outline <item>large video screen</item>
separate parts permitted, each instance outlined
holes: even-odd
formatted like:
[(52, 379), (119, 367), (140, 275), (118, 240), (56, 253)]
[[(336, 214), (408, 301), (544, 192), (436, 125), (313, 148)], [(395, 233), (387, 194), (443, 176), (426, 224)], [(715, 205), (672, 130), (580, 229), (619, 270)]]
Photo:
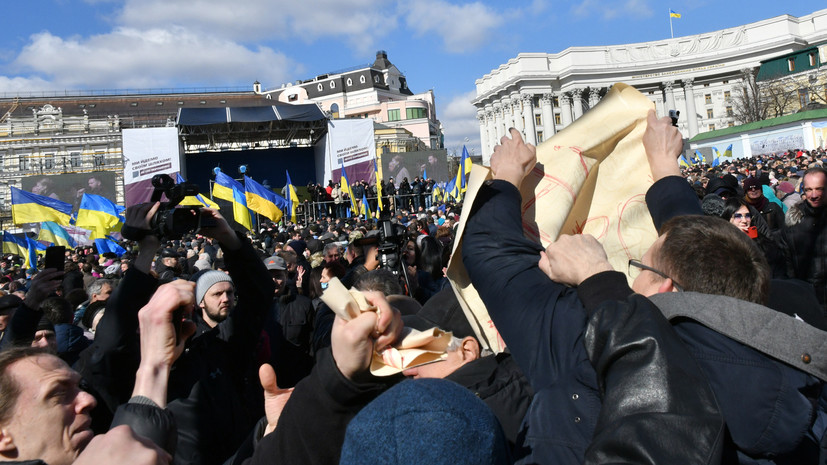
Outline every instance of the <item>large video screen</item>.
[(100, 195), (116, 203), (116, 173), (109, 171), (97, 171), (84, 173), (67, 173), (56, 175), (35, 175), (22, 178), (21, 182), (23, 190), (46, 196), (72, 204), (77, 208), (84, 193)]
[(405, 176), (411, 182), (415, 177), (433, 179), (438, 182), (448, 181), (451, 177), (447, 165), (447, 150), (429, 150), (425, 151), (404, 152), (396, 153), (386, 152), (382, 154), (382, 177), (386, 181), (392, 178), (397, 187)]

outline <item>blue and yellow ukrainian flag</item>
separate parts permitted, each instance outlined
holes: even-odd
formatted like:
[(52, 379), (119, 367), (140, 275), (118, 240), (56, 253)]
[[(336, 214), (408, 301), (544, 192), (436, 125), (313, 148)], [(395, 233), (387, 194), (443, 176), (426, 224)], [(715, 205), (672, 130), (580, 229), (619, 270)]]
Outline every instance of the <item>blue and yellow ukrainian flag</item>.
[(674, 10), (671, 9), (669, 10), (670, 18), (681, 18), (681, 14), (674, 11)]
[(341, 163), (341, 171), (340, 186), (343, 192), (347, 194), (350, 200), (351, 206), (350, 210), (354, 215), (358, 215), (359, 212), (356, 206), (356, 200), (353, 195), (353, 194), (346, 172), (345, 167)]
[(59, 246), (63, 246), (69, 248), (73, 248), (77, 246), (76, 242), (63, 227), (54, 222), (42, 222), (39, 234), (38, 235), (38, 240), (47, 242)]
[(106, 236), (103, 238), (99, 238), (94, 240), (95, 247), (96, 247), (99, 254), (110, 252), (115, 253), (119, 258), (127, 252), (124, 248), (117, 244), (111, 236)]
[(243, 192), (244, 190), (243, 186), (229, 176), (220, 171), (219, 170), (216, 174), (215, 180), (212, 191), (212, 197), (222, 199), (230, 202), (234, 202), (233, 189), (235, 187)]
[(682, 167), (689, 168), (692, 166), (691, 164), (686, 158), (684, 154), (681, 154), (678, 159), (679, 165)]
[(19, 255), (24, 258), (24, 269), (36, 268), (37, 264), (37, 255), (45, 252), (46, 246), (26, 236), (22, 237), (18, 237), (4, 230), (3, 235), (3, 252)]
[(457, 176), (449, 186), (448, 192), (456, 199), (460, 199), (462, 195), (467, 189), (466, 183), (467, 181), (467, 176), (471, 173), (472, 163), (469, 155), (465, 146), (463, 146), (462, 158), (457, 172)]
[(102, 238), (114, 231), (119, 231), (123, 225), (124, 221), (122, 214), (125, 208), (116, 204), (102, 196), (84, 193), (80, 205), (75, 223), (76, 226), (88, 229), (92, 232), (90, 238), (94, 239), (98, 238)]
[(284, 210), (288, 208), (287, 200), (269, 190), (249, 177), (244, 175), (245, 194), (248, 208), (259, 214), (263, 215), (272, 221), (277, 222), (282, 218)]
[[(194, 196), (187, 196), (178, 204), (183, 205), (202, 206), (212, 208), (217, 210), (219, 207), (216, 203), (200, 194)], [(176, 173), (176, 184), (180, 184), (186, 182), (179, 173)]]
[(367, 199), (365, 194), (363, 192), (363, 197), (360, 209), (360, 214), (364, 215), (364, 217), (365, 221), (369, 221), (372, 216)]
[(732, 150), (733, 144), (730, 144), (724, 152), (723, 155), (723, 157), (730, 158), (732, 157)]
[(234, 186), (233, 189), (233, 210), (234, 220), (239, 224), (249, 230), (253, 230), (250, 212), (247, 205), (245, 191)]
[(72, 212), (72, 205), (52, 198), (24, 191), (14, 187), (10, 187), (11, 191), (12, 217), (13, 223), (17, 224), (32, 223), (39, 223), (45, 221), (53, 221), (62, 224), (69, 224), (70, 217)]
[(713, 155), (713, 160), (711, 164), (709, 164), (713, 167), (721, 165), (720, 164), (720, 159), (721, 155), (719, 151), (716, 147), (712, 147)]
[(695, 150), (696, 158), (698, 164), (703, 164), (704, 162), (704, 157), (702, 153), (701, 153), (697, 150)]
[(286, 170), (287, 183), (286, 187), (287, 197), (287, 207), (290, 212), (290, 222), (297, 223), (296, 213), (299, 202), (295, 189), (293, 185), (288, 171)]
[(374, 165), (375, 179), (375, 183), (377, 195), (377, 211), (382, 213), (382, 183), (380, 179), (376, 160), (375, 157), (373, 161)]

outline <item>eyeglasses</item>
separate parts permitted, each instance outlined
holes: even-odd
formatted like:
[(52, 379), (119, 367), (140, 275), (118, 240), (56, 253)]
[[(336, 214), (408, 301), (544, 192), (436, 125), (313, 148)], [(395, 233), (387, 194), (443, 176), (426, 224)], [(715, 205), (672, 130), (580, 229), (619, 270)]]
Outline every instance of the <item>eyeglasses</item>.
[(743, 213), (745, 214), (737, 213), (732, 214), (733, 218), (740, 220), (741, 219), (751, 219), (751, 214), (749, 213)]
[(680, 292), (684, 291), (682, 287), (674, 280), (664, 273), (656, 269), (643, 264), (639, 260), (633, 259), (628, 260), (628, 273), (630, 277), (635, 278), (640, 274), (640, 270), (646, 270), (652, 272), (665, 279), (672, 279), (672, 283), (674, 288)]
[(757, 190), (759, 190), (762, 188), (759, 186), (753, 185), (748, 188), (749, 191)]

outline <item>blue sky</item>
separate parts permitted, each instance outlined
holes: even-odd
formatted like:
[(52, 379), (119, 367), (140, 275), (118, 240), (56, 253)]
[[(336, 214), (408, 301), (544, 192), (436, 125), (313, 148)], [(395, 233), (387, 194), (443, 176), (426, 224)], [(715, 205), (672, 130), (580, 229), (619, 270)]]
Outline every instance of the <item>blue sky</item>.
[(669, 8), (683, 15), (673, 21), (676, 36), (696, 34), (732, 27), (784, 14), (802, 16), (827, 7), (823, 0), (772, 1), (652, 0), (521, 0), (501, 1), (410, 0), (406, 1), (340, 0), (275, 1), (269, 0), (41, 0), (4, 2), (3, 40), (0, 46), (0, 94), (72, 89), (185, 88), (210, 86), (250, 88), (256, 79), (266, 88), (374, 61), (376, 50), (387, 50), (389, 59), (405, 74), (414, 93), (434, 89), (437, 100), (437, 117), (444, 123), (448, 152), (460, 150), (464, 141), (479, 154), (479, 132), (473, 106), (469, 102), (475, 93), (475, 80), (522, 52), (558, 52), (570, 46), (606, 45), (659, 40), (669, 37)]

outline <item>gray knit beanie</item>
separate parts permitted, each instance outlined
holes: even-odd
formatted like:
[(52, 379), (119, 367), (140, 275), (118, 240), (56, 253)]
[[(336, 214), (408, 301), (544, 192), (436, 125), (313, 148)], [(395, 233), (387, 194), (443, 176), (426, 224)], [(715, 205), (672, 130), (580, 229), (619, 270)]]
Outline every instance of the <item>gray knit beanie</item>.
[(194, 274), (190, 281), (196, 281), (196, 288), (195, 293), (196, 301), (196, 305), (200, 304), (203, 300), (206, 293), (212, 286), (220, 282), (228, 282), (233, 284), (233, 282), (229, 275), (223, 272), (214, 270), (204, 270)]

